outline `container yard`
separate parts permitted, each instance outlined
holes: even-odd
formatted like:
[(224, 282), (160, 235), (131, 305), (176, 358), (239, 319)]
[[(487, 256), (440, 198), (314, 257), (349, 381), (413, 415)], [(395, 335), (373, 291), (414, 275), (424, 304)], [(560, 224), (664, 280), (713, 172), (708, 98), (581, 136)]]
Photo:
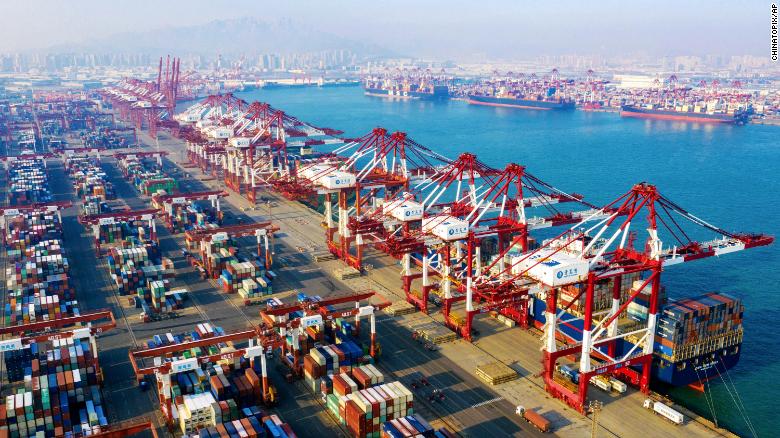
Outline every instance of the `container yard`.
[[(579, 436), (595, 422), (590, 401), (607, 402), (597, 427), (620, 437), (635, 431), (620, 418), (630, 414), (653, 426), (652, 436), (731, 436), (724, 430), (655, 392), (657, 383), (675, 386), (697, 384), (738, 365), (747, 308), (728, 293), (702, 291), (687, 298), (669, 298), (661, 273), (692, 261), (772, 244), (771, 235), (727, 232), (686, 211), (651, 184), (639, 182), (603, 206), (570, 188), (558, 189), (516, 162), (494, 169), (469, 152), (451, 159), (417, 142), (406, 133), (377, 128), (356, 138), (344, 138), (340, 130), (312, 125), (264, 102), (246, 102), (230, 94), (210, 96), (173, 117), (155, 119), (160, 109), (176, 106), (170, 92), (151, 95), (149, 87), (176, 87), (168, 73), (159, 83), (127, 82), (100, 90), (96, 96), (118, 133), (137, 120), (137, 147), (123, 148), (130, 141), (96, 140), (112, 132), (89, 126), (42, 132), (64, 140), (43, 153), (33, 153), (20, 144), (8, 149), (3, 213), (5, 290), (2, 338), (5, 415), (0, 417), (0, 433), (9, 436), (83, 436), (153, 428), (156, 435), (193, 437), (318, 436), (388, 437), (541, 434)], [(425, 75), (393, 81), (398, 92), (435, 94), (445, 79)], [(535, 102), (575, 102), (562, 86), (540, 81), (546, 91)], [(491, 98), (522, 100), (535, 93), (529, 81), (521, 93), (495, 83)], [(702, 241), (691, 240), (683, 229), (708, 234)], [(637, 242), (635, 234), (647, 231), (647, 244)], [(381, 80), (370, 87), (386, 90)], [(670, 211), (678, 218), (669, 228)], [(177, 59), (168, 68), (179, 72)]]

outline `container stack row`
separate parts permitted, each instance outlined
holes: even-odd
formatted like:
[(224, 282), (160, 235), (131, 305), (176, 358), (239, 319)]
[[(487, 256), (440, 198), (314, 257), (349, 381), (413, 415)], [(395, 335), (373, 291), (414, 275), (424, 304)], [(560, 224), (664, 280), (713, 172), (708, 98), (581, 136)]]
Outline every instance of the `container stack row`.
[(271, 283), (273, 274), (269, 274), (260, 264), (254, 261), (239, 262), (236, 258), (227, 262), (217, 282), (224, 292), (229, 293), (237, 293), (243, 298), (256, 298), (272, 294), (273, 292)]
[[(6, 270), (5, 298), (4, 302), (3, 317), (5, 325), (18, 325), (50, 320), (80, 314), (69, 277), (70, 263), (63, 250), (62, 243), (62, 226), (58, 212), (45, 210), (22, 212), (7, 217), (5, 241), (8, 262)], [(38, 175), (41, 187), (48, 187), (48, 177), (42, 160), (31, 160), (40, 168), (26, 167), (29, 171)]]
[(94, 157), (82, 156), (72, 156), (67, 158), (65, 163), (67, 171), (72, 179), (77, 196), (81, 197), (84, 215), (95, 215), (108, 212), (110, 209), (106, 201), (117, 198), (113, 184), (108, 179), (100, 164), (100, 160)]
[(49, 186), (48, 179), (46, 174), (45, 163), (43, 159), (36, 158), (34, 159), (21, 159), (10, 162), (8, 166), (9, 186), (8, 194), (10, 205), (24, 205), (34, 203), (50, 202), (53, 198)]
[(187, 291), (180, 288), (173, 288), (172, 281), (175, 275), (172, 260), (161, 257), (159, 249), (156, 243), (148, 241), (144, 242), (135, 240), (125, 241), (124, 246), (111, 248), (107, 256), (107, 262), (111, 277), (121, 295), (131, 296), (136, 307), (142, 309), (142, 319), (146, 321), (162, 314), (169, 314), (184, 307)]
[(346, 349), (336, 345), (328, 345), (312, 348), (304, 358), (303, 364), (304, 372), (304, 378), (307, 388), (314, 392), (330, 393), (334, 385), (333, 376), (351, 372), (349, 377), (353, 379), (363, 388), (372, 383), (380, 383), (384, 381), (383, 375), (370, 363), (359, 367), (359, 362), (362, 358), (362, 351), (356, 350), (345, 354)]
[(344, 414), (338, 417), (343, 422), (354, 437), (380, 437), (384, 423), (397, 419), (413, 415), (413, 397), (412, 392), (399, 382), (391, 382), (355, 392), (339, 398), (339, 412)]
[(218, 220), (217, 215), (215, 210), (196, 202), (188, 202), (184, 203), (167, 204), (163, 203), (154, 203), (154, 207), (165, 209), (167, 216), (167, 220), (169, 227), (172, 232), (177, 233), (198, 229), (205, 229), (217, 227)]
[(202, 253), (204, 263), (208, 266), (213, 275), (218, 277), (227, 267), (230, 262), (238, 260), (236, 256), (238, 248), (233, 240), (227, 240), (222, 242), (201, 242)]
[[(0, 411), (0, 436), (23, 437), (31, 436), (40, 437), (82, 436), (97, 434), (108, 426), (100, 387), (102, 375), (93, 338), (80, 332), (77, 336), (62, 333), (43, 338), (6, 343), (1, 354), (4, 373)], [(70, 262), (64, 251), (61, 218), (57, 211), (46, 208), (36, 211), (19, 212), (6, 217), (7, 223), (5, 242), (8, 264), (6, 273), (4, 319), (4, 326), (15, 326), (76, 316), (80, 314), (70, 277)], [(11, 190), (10, 199), (25, 203), (51, 201), (47, 172), (42, 160), (25, 160), (24, 166), (18, 167), (12, 163), (12, 181), (23, 173), (37, 188), (23, 195)]]
[[(576, 316), (581, 316), (585, 310), (586, 295), (585, 290), (588, 284), (582, 283), (564, 286), (559, 289), (559, 300), (558, 304), (559, 308), (564, 308), (568, 306), (568, 312)], [(612, 306), (612, 301), (614, 285), (614, 278), (598, 281), (594, 284), (593, 305), (593, 311), (599, 311), (608, 309)], [(633, 292), (633, 286), (639, 277), (640, 273), (631, 273), (623, 276), (620, 286), (620, 300), (621, 304), (625, 302), (630, 297)], [(639, 286), (643, 282), (640, 280)]]
[(199, 430), (197, 434), (190, 435), (194, 438), (244, 438), (270, 437), (277, 438), (293, 438), (297, 436), (293, 431), (290, 425), (282, 421), (276, 414), (266, 415), (257, 408), (244, 408), (241, 412), (244, 417), (239, 420), (235, 420), (228, 422), (224, 422), (213, 427), (204, 428)]
[(408, 416), (391, 420), (386, 422), (382, 425), (381, 438), (409, 438), (413, 437), (448, 438), (452, 435), (445, 430), (434, 430), (429, 423), (418, 414)]
[(62, 225), (57, 214), (53, 212), (40, 212), (20, 214), (6, 217), (7, 228), (5, 237), (7, 253), (10, 259), (18, 261), (27, 256), (26, 254), (30, 248), (44, 242), (59, 240), (62, 236)]
[(176, 180), (170, 177), (155, 163), (142, 160), (136, 157), (128, 157), (119, 161), (119, 166), (122, 171), (129, 179), (139, 192), (149, 196), (162, 192), (168, 194), (172, 194), (178, 192), (178, 185)]
[[(640, 289), (645, 282), (644, 280), (635, 280), (632, 287), (628, 293), (633, 294), (637, 291), (639, 292), (631, 303), (627, 307), (627, 315), (629, 319), (641, 323), (645, 323), (647, 320), (650, 306), (651, 292), (651, 285), (648, 283), (644, 288)], [(667, 299), (666, 291), (665, 287), (661, 287), (659, 291), (658, 302), (659, 305), (665, 303)]]
[(99, 384), (101, 379), (95, 346), (87, 339), (77, 340), (67, 338), (50, 342), (30, 344), (19, 350), (4, 353), (4, 364), (8, 371), (7, 375), (10, 382), (10, 393), (4, 392), (4, 406), (0, 407), (0, 435), (15, 436), (55, 437), (88, 435), (96, 433), (108, 426)]
[(100, 130), (89, 130), (81, 133), (80, 138), (83, 143), (86, 147), (99, 147), (109, 149), (120, 149), (130, 146), (133, 142), (133, 133), (131, 129), (128, 133), (124, 135), (116, 130), (102, 129)]

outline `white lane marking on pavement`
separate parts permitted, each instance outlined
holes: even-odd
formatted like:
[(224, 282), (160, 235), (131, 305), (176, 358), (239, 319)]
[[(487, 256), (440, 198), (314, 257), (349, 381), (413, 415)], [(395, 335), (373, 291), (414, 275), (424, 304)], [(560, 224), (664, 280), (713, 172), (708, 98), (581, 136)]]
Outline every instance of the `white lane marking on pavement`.
[(503, 400), (503, 397), (499, 396), (492, 399), (486, 400), (479, 403), (477, 403), (471, 406), (471, 408), (477, 408)]

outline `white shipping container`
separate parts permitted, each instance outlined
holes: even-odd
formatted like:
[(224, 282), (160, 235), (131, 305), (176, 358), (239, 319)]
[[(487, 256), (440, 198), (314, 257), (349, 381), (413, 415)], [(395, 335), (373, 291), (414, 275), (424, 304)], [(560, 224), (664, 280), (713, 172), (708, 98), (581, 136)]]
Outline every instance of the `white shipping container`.
[(319, 183), (324, 187), (328, 189), (339, 189), (343, 188), (352, 187), (356, 185), (356, 179), (355, 175), (345, 172), (337, 171), (319, 179)]
[(389, 214), (393, 217), (401, 221), (412, 221), (421, 220), (423, 216), (423, 208), (422, 204), (411, 200), (394, 200), (383, 205), (383, 214)]
[(246, 137), (233, 137), (229, 139), (229, 144), (234, 147), (248, 147), (250, 144), (250, 138)]
[(445, 241), (451, 241), (465, 239), (468, 233), (468, 222), (452, 216), (446, 215), (439, 215), (434, 217), (424, 218), (422, 222), (422, 226), (423, 232), (430, 233)]
[(668, 419), (674, 423), (678, 425), (683, 424), (684, 420), (684, 416), (679, 412), (668, 406), (660, 402), (656, 402), (649, 399), (646, 399), (644, 403), (644, 407), (650, 409), (651, 407), (654, 412)]
[(611, 392), (612, 386), (607, 378), (603, 376), (595, 376), (590, 379), (590, 381), (593, 385), (606, 392)]
[(559, 286), (583, 281), (587, 278), (588, 270), (588, 262), (578, 258), (562, 252), (555, 252), (551, 250), (541, 250), (529, 256), (525, 255), (517, 256), (512, 258), (512, 274), (519, 274), (525, 271), (528, 276), (549, 286)]
[(208, 134), (209, 136), (210, 137), (218, 139), (228, 139), (232, 134), (232, 130), (228, 128), (220, 127), (216, 127), (218, 128), (211, 129)]

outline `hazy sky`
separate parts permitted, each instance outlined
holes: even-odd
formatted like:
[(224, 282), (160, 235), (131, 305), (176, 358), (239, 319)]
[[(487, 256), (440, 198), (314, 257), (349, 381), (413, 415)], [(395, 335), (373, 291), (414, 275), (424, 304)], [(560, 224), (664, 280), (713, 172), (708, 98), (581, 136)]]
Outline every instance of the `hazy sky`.
[(454, 57), (477, 55), (599, 54), (604, 55), (646, 52), (654, 55), (677, 54), (744, 54), (767, 55), (769, 50), (769, 1), (615, 1), (520, 1), (504, 0), (440, 1), (323, 0), (319, 1), (207, 0), (69, 0), (0, 0), (0, 52), (37, 48), (101, 37), (118, 32), (151, 30), (163, 27), (198, 24), (217, 19), (249, 16), (272, 19), (284, 17), (348, 38), (365, 40), (402, 53), (425, 56)]

